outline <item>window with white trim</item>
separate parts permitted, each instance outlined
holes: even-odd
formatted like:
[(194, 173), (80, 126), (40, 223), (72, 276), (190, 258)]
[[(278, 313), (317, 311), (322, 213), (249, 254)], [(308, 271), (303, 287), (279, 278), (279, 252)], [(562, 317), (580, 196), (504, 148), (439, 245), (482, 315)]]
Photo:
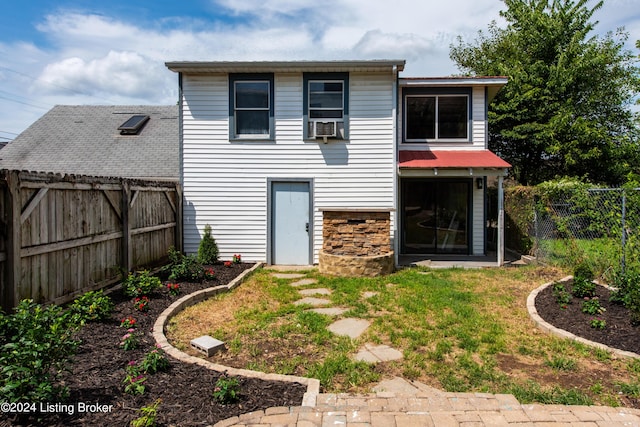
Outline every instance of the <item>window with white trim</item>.
[(412, 143), (417, 143), (435, 141), (469, 141), (470, 115), (470, 96), (466, 94), (442, 94), (412, 93), (405, 93), (403, 106), (404, 114), (404, 127), (403, 142)]
[(274, 138), (273, 89), (273, 75), (265, 75), (259, 74), (249, 75), (230, 75), (230, 139), (270, 139)]

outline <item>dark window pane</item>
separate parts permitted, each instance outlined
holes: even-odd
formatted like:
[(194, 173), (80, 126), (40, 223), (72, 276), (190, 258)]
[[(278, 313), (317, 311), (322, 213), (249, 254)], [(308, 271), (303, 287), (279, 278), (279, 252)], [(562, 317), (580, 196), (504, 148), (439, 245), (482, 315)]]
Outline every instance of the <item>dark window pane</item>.
[(407, 97), (406, 100), (406, 139), (417, 139), (422, 140), (435, 138), (435, 97)]
[(309, 117), (312, 119), (320, 119), (324, 118), (331, 119), (339, 119), (343, 118), (342, 110), (310, 110)]
[(264, 135), (269, 134), (269, 111), (245, 111), (236, 111), (236, 134), (239, 135), (246, 134), (257, 135)]
[(327, 108), (342, 109), (342, 93), (310, 93), (310, 108)]
[(438, 139), (455, 138), (467, 138), (468, 112), (467, 98), (458, 96), (438, 97)]
[(269, 82), (236, 82), (236, 108), (269, 108)]

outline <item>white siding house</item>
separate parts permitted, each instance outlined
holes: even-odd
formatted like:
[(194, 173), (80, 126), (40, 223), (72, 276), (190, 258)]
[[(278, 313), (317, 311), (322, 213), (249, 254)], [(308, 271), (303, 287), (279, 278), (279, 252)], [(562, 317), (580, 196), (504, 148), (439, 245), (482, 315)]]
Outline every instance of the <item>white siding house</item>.
[[(393, 209), (395, 201), (395, 125), (396, 113), (395, 94), (398, 70), (403, 68), (404, 61), (355, 61), (320, 63), (304, 62), (278, 63), (169, 63), (168, 68), (181, 73), (182, 177), (184, 197), (184, 250), (188, 253), (196, 252), (205, 223), (211, 226), (223, 259), (228, 259), (235, 253), (242, 253), (243, 260), (279, 263), (317, 263), (322, 241), (322, 209), (336, 207)], [(314, 81), (334, 82), (332, 73), (341, 73), (338, 77), (347, 76), (343, 87), (346, 136), (342, 138), (315, 138), (305, 133), (308, 125), (309, 106), (305, 107), (305, 82)], [(268, 99), (266, 108), (272, 107), (270, 136), (234, 135), (231, 85), (248, 77), (250, 73), (260, 74), (271, 87), (273, 99)], [(308, 243), (298, 244), (300, 237), (294, 229), (291, 235), (281, 227), (293, 228), (297, 226), (288, 215), (277, 206), (281, 190), (288, 204), (299, 183), (308, 200), (308, 213), (303, 212), (302, 227), (309, 226)], [(291, 241), (292, 254), (280, 245), (284, 239)]]
[[(501, 78), (477, 79), (401, 79), (398, 74), (404, 69), (404, 60), (376, 60), (368, 61), (218, 62), (169, 62), (166, 66), (180, 75), (181, 175), (184, 197), (184, 252), (196, 253), (206, 223), (211, 226), (223, 260), (240, 253), (244, 261), (280, 264), (316, 264), (322, 245), (322, 211), (335, 208), (391, 211), (391, 241), (396, 254), (453, 253), (480, 255), (485, 253), (485, 189), (486, 176), (503, 176), (508, 165), (487, 150), (487, 104), (507, 79)], [(443, 162), (441, 152), (458, 153)]]

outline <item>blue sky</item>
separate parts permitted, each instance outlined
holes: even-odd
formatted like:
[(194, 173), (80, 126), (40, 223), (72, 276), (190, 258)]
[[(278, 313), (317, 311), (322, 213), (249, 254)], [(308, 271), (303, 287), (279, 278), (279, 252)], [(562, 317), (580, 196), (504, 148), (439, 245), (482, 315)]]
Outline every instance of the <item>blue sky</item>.
[[(459, 72), (449, 58), (449, 46), (459, 35), (469, 42), (494, 19), (500, 23), (499, 12), (505, 5), (499, 0), (393, 0), (181, 0), (126, 1), (64, 0), (4, 0), (0, 5), (3, 27), (0, 33), (0, 141), (12, 139), (56, 104), (99, 104), (116, 105), (149, 104), (174, 104), (177, 100), (177, 76), (166, 69), (164, 62), (192, 60), (292, 60), (357, 59), (407, 59), (407, 64), (403, 76), (444, 76)], [(595, 29), (600, 35), (624, 26), (629, 35), (629, 48), (636, 52), (635, 41), (640, 39), (640, 8), (637, 0), (605, 0), (605, 5), (593, 17), (600, 22)]]

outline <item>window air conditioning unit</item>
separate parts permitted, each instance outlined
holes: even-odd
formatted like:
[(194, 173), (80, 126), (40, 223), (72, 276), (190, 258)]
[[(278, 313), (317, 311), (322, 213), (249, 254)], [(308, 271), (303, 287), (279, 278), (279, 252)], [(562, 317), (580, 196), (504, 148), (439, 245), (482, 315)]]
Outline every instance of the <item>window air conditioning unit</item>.
[(327, 138), (336, 138), (339, 133), (339, 123), (335, 120), (321, 121), (323, 120), (317, 120), (309, 122), (309, 137), (318, 139), (320, 138), (327, 142)]

